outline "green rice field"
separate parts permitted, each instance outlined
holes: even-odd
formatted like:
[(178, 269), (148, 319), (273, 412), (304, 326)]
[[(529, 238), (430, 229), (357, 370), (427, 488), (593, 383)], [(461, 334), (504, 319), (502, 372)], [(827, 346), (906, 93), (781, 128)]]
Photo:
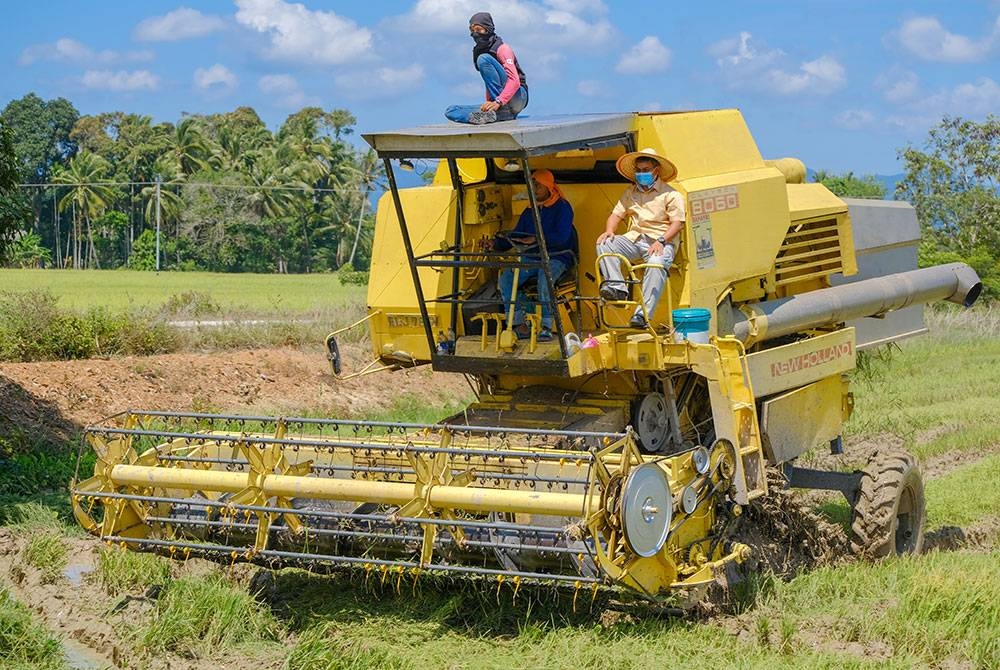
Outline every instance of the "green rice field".
[(48, 291), (57, 297), (61, 307), (78, 310), (100, 307), (115, 310), (134, 308), (158, 309), (174, 297), (186, 294), (204, 294), (224, 312), (238, 312), (246, 314), (305, 314), (330, 311), (348, 303), (363, 302), (366, 288), (361, 286), (342, 285), (335, 274), (262, 275), (191, 272), (145, 272), (122, 270), (74, 270), (0, 269), (0, 291), (23, 292), (33, 290)]

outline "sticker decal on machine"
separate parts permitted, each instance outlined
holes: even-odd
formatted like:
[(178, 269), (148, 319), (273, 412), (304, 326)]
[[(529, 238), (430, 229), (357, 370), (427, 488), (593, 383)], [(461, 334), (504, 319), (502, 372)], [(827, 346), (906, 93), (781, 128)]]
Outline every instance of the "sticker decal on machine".
[(712, 213), (738, 208), (740, 203), (736, 186), (728, 186), (693, 193), (689, 194), (690, 211), (696, 251), (698, 269), (706, 269), (715, 267), (714, 242), (712, 236), (712, 226), (711, 217)]
[(703, 215), (692, 219), (692, 231), (694, 236), (697, 261), (697, 265), (699, 269), (706, 269), (715, 267), (715, 257), (712, 236), (711, 218), (707, 215)]

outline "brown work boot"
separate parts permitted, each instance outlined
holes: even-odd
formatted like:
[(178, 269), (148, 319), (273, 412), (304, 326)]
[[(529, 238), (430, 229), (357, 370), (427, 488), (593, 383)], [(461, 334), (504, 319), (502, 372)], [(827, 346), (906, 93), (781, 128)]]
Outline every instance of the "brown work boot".
[(600, 288), (600, 293), (601, 297), (607, 300), (616, 301), (626, 300), (629, 296), (627, 291), (615, 288), (609, 285), (605, 285)]

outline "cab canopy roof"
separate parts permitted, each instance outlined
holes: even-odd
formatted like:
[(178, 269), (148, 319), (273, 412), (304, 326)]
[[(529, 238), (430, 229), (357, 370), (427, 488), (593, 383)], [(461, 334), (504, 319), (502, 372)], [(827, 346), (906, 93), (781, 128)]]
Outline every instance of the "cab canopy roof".
[(562, 115), (520, 118), (512, 121), (480, 125), (452, 123), (436, 124), (383, 132), (362, 134), (363, 137), (382, 158), (459, 158), (482, 157), (528, 157), (569, 150), (594, 149), (622, 145), (629, 151), (634, 150), (635, 113), (616, 113), (611, 114)]

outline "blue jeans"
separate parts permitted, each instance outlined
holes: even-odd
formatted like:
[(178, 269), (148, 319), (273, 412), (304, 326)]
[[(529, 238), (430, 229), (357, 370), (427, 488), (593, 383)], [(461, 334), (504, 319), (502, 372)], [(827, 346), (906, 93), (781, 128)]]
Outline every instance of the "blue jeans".
[[(487, 91), (491, 98), (495, 100), (505, 86), (508, 80), (507, 74), (500, 63), (491, 54), (481, 54), (477, 60), (477, 66), (484, 82)], [(462, 123), (468, 123), (470, 113), (481, 110), (479, 105), (452, 105), (446, 110), (445, 115), (449, 120)], [(528, 91), (522, 85), (506, 105), (515, 116), (523, 110), (528, 103)]]
[[(521, 268), (518, 277), (518, 287), (523, 286), (528, 280), (537, 278), (537, 292), (538, 302), (541, 306), (541, 327), (551, 329), (553, 325), (552, 303), (544, 273), (542, 268)], [(507, 268), (502, 271), (499, 278), (500, 291), (504, 304), (505, 314), (509, 314), (513, 287), (513, 268)], [(553, 283), (557, 282), (560, 277), (566, 272), (568, 266), (566, 262), (557, 258), (550, 258), (549, 265)], [(524, 313), (519, 294), (511, 327), (524, 323)]]

